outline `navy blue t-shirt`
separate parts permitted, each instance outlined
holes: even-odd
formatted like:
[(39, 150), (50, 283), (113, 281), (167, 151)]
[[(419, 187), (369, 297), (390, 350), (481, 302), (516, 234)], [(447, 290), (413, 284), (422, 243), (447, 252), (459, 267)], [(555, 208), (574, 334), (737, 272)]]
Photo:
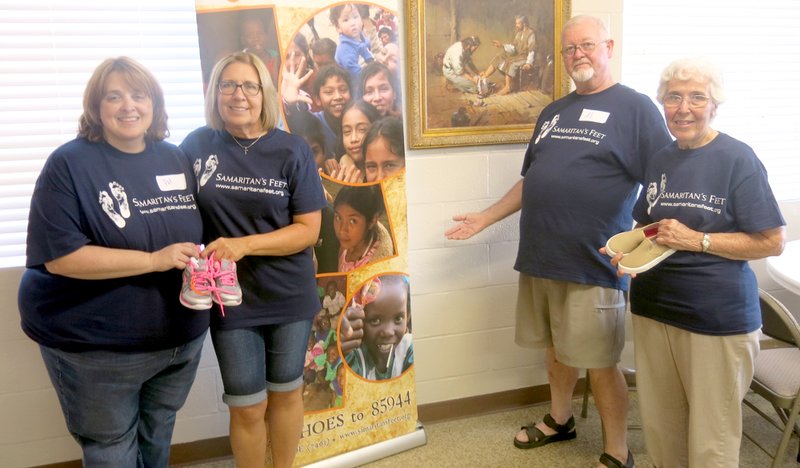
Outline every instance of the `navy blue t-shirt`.
[[(658, 152), (647, 169), (644, 188), (635, 206), (634, 217), (639, 223), (647, 224), (664, 219), (676, 219), (695, 231), (713, 233), (755, 233), (781, 226), (785, 223), (768, 182), (766, 171), (751, 148), (721, 132), (715, 139), (701, 148), (682, 150), (674, 143)], [(712, 335), (727, 335), (748, 333), (757, 329), (761, 324), (757, 282), (748, 262), (732, 260), (706, 253), (677, 251), (654, 268), (638, 275), (632, 282), (631, 293), (632, 312), (693, 332)]]
[(196, 203), (195, 186), (190, 166), (178, 148), (166, 142), (149, 143), (143, 153), (133, 154), (121, 152), (104, 142), (92, 143), (81, 137), (57, 148), (47, 161), (37, 181), (31, 203), (28, 228), (26, 269), (19, 290), (19, 306), (24, 332), (39, 344), (68, 351), (99, 349), (144, 351), (170, 348), (181, 345), (202, 334), (209, 325), (209, 312), (190, 310), (180, 305), (181, 271), (174, 269), (164, 272), (108, 280), (80, 280), (49, 273), (43, 265), (88, 245), (153, 252), (176, 242), (201, 242), (201, 219)]
[(662, 116), (649, 98), (621, 84), (617, 84), (599, 93), (582, 96), (574, 92), (548, 105), (541, 113), (525, 155), (522, 171), (524, 177), (520, 226), (520, 243), (515, 269), (529, 276), (627, 290), (627, 280), (618, 277), (607, 256), (602, 255), (597, 251), (611, 236), (632, 227), (631, 212), (647, 161), (651, 155), (670, 141)]
[[(198, 203), (204, 220), (204, 241), (208, 243), (220, 237), (239, 237), (272, 232), (292, 224), (293, 216), (321, 210), (326, 204), (314, 157), (306, 142), (300, 137), (275, 128), (260, 139), (245, 153), (228, 132), (203, 127), (190, 133), (181, 145), (194, 167), (199, 189)], [(246, 256), (237, 262), (237, 275), (244, 294), (241, 306), (226, 307), (225, 318), (215, 314), (211, 324), (224, 330), (310, 319), (320, 310), (311, 247), (298, 253), (284, 256)], [(242, 145), (248, 146), (253, 140), (240, 140)]]

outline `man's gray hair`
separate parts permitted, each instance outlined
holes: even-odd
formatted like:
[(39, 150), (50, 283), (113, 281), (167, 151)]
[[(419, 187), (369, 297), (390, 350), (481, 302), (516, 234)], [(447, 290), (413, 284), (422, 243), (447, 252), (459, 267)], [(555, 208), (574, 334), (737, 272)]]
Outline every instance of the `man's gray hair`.
[(589, 15), (578, 15), (569, 19), (564, 25), (562, 29), (562, 33), (575, 26), (580, 23), (587, 22), (595, 23), (594, 24), (598, 29), (601, 33), (600, 41), (609, 39), (610, 34), (608, 29), (604, 21), (597, 17)]

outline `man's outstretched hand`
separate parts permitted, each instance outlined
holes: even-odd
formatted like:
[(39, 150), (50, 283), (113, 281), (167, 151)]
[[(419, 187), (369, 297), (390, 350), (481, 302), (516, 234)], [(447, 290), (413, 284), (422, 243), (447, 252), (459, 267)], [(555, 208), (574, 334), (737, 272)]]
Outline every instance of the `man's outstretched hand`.
[(463, 240), (468, 239), (482, 231), (487, 225), (485, 218), (485, 216), (480, 213), (467, 213), (453, 216), (452, 220), (458, 223), (446, 231), (445, 235), (447, 239), (456, 240)]

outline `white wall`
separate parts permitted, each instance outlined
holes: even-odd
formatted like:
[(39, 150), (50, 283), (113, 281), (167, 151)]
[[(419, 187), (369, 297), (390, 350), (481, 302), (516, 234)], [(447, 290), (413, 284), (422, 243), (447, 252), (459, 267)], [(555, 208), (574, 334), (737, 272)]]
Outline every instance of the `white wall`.
[[(513, 343), (513, 315), (516, 292), (516, 274), (512, 269), (518, 238), (518, 216), (513, 216), (467, 242), (446, 241), (442, 233), (450, 226), (452, 214), (481, 209), (500, 198), (518, 178), (525, 145), (408, 151), (408, 213), (418, 399), (419, 405), (547, 383), (542, 353), (516, 347)], [(22, 269), (0, 270), (0, 368), (0, 467), (16, 467), (80, 459), (80, 450), (67, 433), (58, 404), (35, 344), (20, 331), (16, 297)], [(221, 384), (215, 358), (207, 345), (198, 376), (185, 408), (179, 413), (174, 442), (181, 443), (227, 435), (227, 410), (220, 400)], [(573, 0), (573, 14), (592, 13), (608, 20), (617, 45), (614, 76), (620, 77), (622, 0)], [(800, 201), (782, 205), (789, 225), (800, 225)], [(780, 289), (765, 274), (763, 261), (754, 263), (762, 286), (769, 290)], [(800, 300), (781, 290), (777, 296), (800, 311)], [(789, 230), (791, 239), (800, 238), (800, 232)], [(630, 361), (629, 346), (624, 359)]]

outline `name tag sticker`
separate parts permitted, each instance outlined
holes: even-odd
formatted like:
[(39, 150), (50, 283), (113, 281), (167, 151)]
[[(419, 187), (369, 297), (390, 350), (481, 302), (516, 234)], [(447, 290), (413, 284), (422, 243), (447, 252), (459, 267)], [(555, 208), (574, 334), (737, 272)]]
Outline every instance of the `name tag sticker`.
[(156, 180), (159, 188), (163, 191), (169, 191), (184, 190), (187, 188), (187, 184), (186, 179), (184, 174), (178, 173), (180, 174), (176, 174), (162, 175), (156, 176)]
[(599, 123), (604, 124), (607, 120), (610, 114), (610, 113), (603, 111), (587, 109), (583, 109), (582, 113), (579, 119), (581, 121), (585, 121)]

